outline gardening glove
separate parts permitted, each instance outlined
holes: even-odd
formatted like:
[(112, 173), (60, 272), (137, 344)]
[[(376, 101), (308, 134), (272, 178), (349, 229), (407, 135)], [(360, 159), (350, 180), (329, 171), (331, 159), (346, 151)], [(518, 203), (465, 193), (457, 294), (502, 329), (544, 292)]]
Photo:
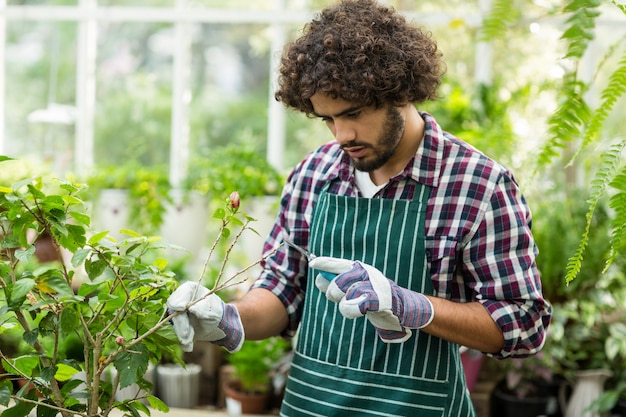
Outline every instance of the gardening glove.
[(434, 316), (434, 309), (429, 299), (422, 294), (401, 287), (383, 275), (381, 271), (370, 265), (331, 257), (318, 257), (309, 262), (309, 266), (318, 271), (336, 273), (337, 277), (330, 282), (318, 275), (316, 279), (316, 286), (323, 292), (329, 300), (338, 303), (340, 313), (347, 318), (356, 318), (364, 315), (374, 325), (381, 340), (388, 343), (402, 343), (412, 336), (411, 329), (419, 329), (429, 325)]
[(224, 303), (217, 294), (209, 294), (209, 290), (195, 282), (185, 282), (176, 289), (167, 300), (167, 306), (170, 313), (175, 311), (182, 312), (172, 318), (174, 330), (181, 343), (182, 350), (186, 352), (192, 351), (194, 340), (208, 341), (223, 347), (230, 353), (238, 351), (241, 347), (245, 338), (244, 329), (236, 305)]

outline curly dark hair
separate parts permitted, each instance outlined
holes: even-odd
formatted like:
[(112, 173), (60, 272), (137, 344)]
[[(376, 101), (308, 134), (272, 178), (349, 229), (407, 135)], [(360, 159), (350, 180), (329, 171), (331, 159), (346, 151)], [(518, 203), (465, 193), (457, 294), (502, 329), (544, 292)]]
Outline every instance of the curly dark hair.
[(345, 0), (334, 6), (326, 9), (304, 27), (302, 36), (285, 47), (279, 71), (278, 86), (275, 99), (310, 116), (314, 111), (310, 99), (315, 93), (322, 93), (366, 106), (378, 108), (388, 104), (401, 105), (435, 99), (445, 68), (435, 41), (431, 38), (431, 34), (409, 24), (404, 17), (391, 8), (379, 5), (374, 0)]

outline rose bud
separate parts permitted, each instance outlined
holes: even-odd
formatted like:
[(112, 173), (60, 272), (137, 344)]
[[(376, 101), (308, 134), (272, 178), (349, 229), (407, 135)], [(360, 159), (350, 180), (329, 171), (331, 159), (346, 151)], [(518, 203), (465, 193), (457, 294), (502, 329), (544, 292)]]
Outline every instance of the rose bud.
[(124, 342), (124, 338), (123, 336), (119, 336), (116, 338), (116, 342), (118, 345), (122, 345)]
[(229, 199), (231, 207), (232, 208), (236, 210), (237, 209), (240, 207), (240, 197), (238, 192), (236, 191), (235, 191), (230, 194)]

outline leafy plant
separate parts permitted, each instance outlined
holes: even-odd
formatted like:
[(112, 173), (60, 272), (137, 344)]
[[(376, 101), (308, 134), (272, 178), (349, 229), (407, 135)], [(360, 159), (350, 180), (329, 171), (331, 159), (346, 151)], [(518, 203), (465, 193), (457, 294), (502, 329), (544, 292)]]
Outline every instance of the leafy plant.
[(243, 198), (255, 196), (278, 195), (284, 180), (280, 172), (269, 163), (265, 157), (254, 150), (237, 145), (218, 147), (211, 151), (210, 155), (196, 158), (190, 162), (189, 173), (186, 183), (186, 188), (195, 190), (215, 198), (229, 193), (236, 189)]
[(505, 89), (499, 79), (490, 84), (479, 84), (471, 94), (460, 83), (447, 78), (441, 88), (444, 99), (420, 104), (420, 108), (433, 114), (441, 126), (446, 126), (452, 133), (495, 159), (502, 161), (509, 160), (515, 154), (516, 136), (512, 126), (511, 113), (513, 106), (522, 103), (527, 100), (529, 96), (527, 87), (520, 88), (515, 91), (506, 90), (512, 99), (504, 100), (499, 97), (500, 91)]
[(156, 233), (163, 222), (163, 217), (166, 211), (166, 203), (173, 203), (169, 194), (170, 186), (167, 170), (161, 167), (152, 167), (148, 168), (132, 163), (119, 166), (99, 167), (86, 181), (89, 187), (84, 194), (97, 205), (100, 191), (104, 189), (120, 189), (128, 191), (130, 210), (129, 221), (132, 228), (144, 233)]
[[(55, 416), (58, 412), (65, 417), (76, 415), (86, 417), (107, 416), (115, 408), (127, 415), (151, 414), (142, 400), (146, 398), (152, 408), (167, 412), (167, 405), (149, 393), (152, 384), (143, 377), (150, 363), (156, 363), (164, 357), (182, 364), (179, 342), (169, 322), (176, 313), (169, 314), (164, 308), (165, 301), (178, 284), (161, 255), (164, 245), (155, 237), (142, 236), (129, 230), (124, 232), (130, 237), (117, 241), (110, 238), (107, 232), (97, 232), (88, 237), (90, 221), (80, 196), (84, 186), (64, 180), (35, 177), (24, 179), (9, 186), (0, 183), (0, 334), (19, 334), (28, 347), (17, 351), (17, 356), (8, 356), (3, 349), (0, 358), (6, 373), (0, 383), (0, 405), (9, 407), (2, 413), (2, 417), (24, 417), (36, 408), (39, 417)], [(222, 224), (215, 242), (231, 239), (220, 274), (211, 293), (237, 283), (237, 279), (246, 269), (227, 278), (222, 276), (229, 253), (239, 237), (248, 227), (251, 219), (239, 210), (239, 197), (234, 194), (214, 215)], [(50, 233), (58, 251), (62, 248), (71, 254), (71, 263), (32, 264), (35, 249), (27, 237), (31, 233)], [(147, 392), (137, 398), (121, 401), (115, 401), (116, 390), (135, 384)], [(71, 356), (63, 341), (80, 340), (83, 355)], [(14, 393), (12, 379), (25, 379), (34, 389), (23, 388)], [(104, 376), (109, 367), (115, 367), (118, 376), (108, 382)], [(237, 233), (230, 233), (233, 227), (240, 229)]]
[(270, 374), (272, 369), (288, 350), (290, 346), (289, 342), (281, 338), (276, 337), (267, 339), (255, 341), (246, 341), (241, 350), (227, 356), (228, 361), (234, 368), (234, 374), (243, 391), (249, 393), (265, 393), (269, 391), (271, 376)]
[[(611, 206), (618, 214), (612, 222), (610, 238), (611, 250), (607, 258), (607, 268), (615, 259), (616, 255), (624, 246), (626, 218), (626, 189), (625, 185), (626, 169), (621, 163), (621, 152), (626, 143), (626, 136), (611, 138), (603, 137), (601, 133), (604, 124), (619, 98), (626, 95), (626, 50), (622, 50), (622, 55), (615, 69), (605, 75), (609, 81), (600, 94), (601, 102), (595, 109), (585, 100), (585, 95), (594, 82), (583, 82), (578, 71), (578, 66), (591, 41), (594, 37), (595, 21), (600, 15), (598, 9), (602, 3), (597, 0), (573, 0), (566, 5), (562, 12), (568, 16), (566, 29), (561, 37), (569, 44), (565, 58), (571, 60), (574, 64), (564, 78), (560, 93), (560, 105), (549, 120), (549, 138), (542, 148), (539, 156), (540, 166), (545, 166), (560, 154), (559, 150), (567, 149), (569, 145), (579, 143), (573, 159), (581, 155), (592, 142), (604, 141), (608, 143), (599, 154), (600, 164), (596, 175), (591, 181), (591, 194), (588, 201), (589, 208), (586, 214), (586, 223), (579, 246), (568, 262), (566, 282), (570, 282), (580, 273), (585, 251), (589, 243), (589, 234), (595, 209), (600, 199), (607, 194), (611, 194)], [(625, 39), (616, 41), (616, 46), (609, 51), (609, 55), (620, 53), (617, 45), (624, 44)], [(605, 58), (596, 69), (595, 80), (604, 69)], [(611, 3), (626, 15), (626, 7), (613, 0)]]
[[(598, 151), (593, 154), (600, 162), (595, 176), (590, 182), (590, 194), (585, 225), (582, 229), (579, 244), (569, 260), (565, 280), (567, 284), (579, 275), (587, 247), (595, 209), (601, 198), (606, 195), (611, 195), (610, 207), (617, 213), (611, 225), (610, 241), (611, 249), (605, 260), (607, 268), (615, 259), (619, 251), (623, 250), (626, 237), (626, 168), (621, 162), (621, 153), (626, 143), (626, 137), (623, 133), (610, 137), (602, 134), (609, 116), (615, 113), (618, 100), (626, 95), (626, 51), (623, 47), (626, 39), (618, 38), (597, 66), (593, 78), (587, 82), (579, 70), (583, 59), (596, 35), (596, 22), (601, 15), (600, 8), (608, 3), (597, 0), (571, 0), (552, 13), (558, 17), (563, 16), (566, 20), (561, 39), (565, 44), (565, 53), (563, 57), (565, 73), (560, 84), (556, 88), (558, 106), (548, 119), (548, 137), (539, 150), (537, 170), (545, 169), (561, 156), (567, 158), (569, 166), (580, 159), (591, 144), (595, 144)], [(503, 37), (519, 15), (519, 5), (511, 1), (497, 0), (483, 23), (481, 39), (487, 41)], [(592, 87), (600, 89), (600, 103), (595, 107), (591, 105), (587, 96)], [(626, 6), (615, 0), (608, 2), (626, 17)], [(617, 58), (617, 66), (608, 68), (609, 58)], [(599, 85), (599, 79), (608, 80), (605, 85)]]

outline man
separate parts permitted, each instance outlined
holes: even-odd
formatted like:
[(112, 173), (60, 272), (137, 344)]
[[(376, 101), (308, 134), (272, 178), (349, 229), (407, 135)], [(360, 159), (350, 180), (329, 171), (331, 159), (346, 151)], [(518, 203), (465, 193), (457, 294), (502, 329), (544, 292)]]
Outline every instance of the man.
[[(346, 0), (323, 11), (305, 27), (303, 35), (284, 49), (276, 98), (291, 107), (324, 121), (336, 139), (312, 152), (293, 170), (283, 191), (278, 219), (264, 246), (265, 253), (278, 248), (267, 260), (253, 288), (238, 302), (225, 304), (214, 294), (192, 306), (173, 326), (188, 350), (194, 338), (213, 341), (231, 351), (237, 351), (244, 339), (257, 339), (299, 333), (281, 412), (281, 416), (474, 416), (459, 357), (460, 344), (502, 358), (535, 354), (542, 348), (552, 307), (543, 299), (535, 259), (537, 253), (530, 229), (531, 214), (510, 171), (440, 128), (431, 115), (418, 111), (414, 105), (434, 98), (444, 69), (435, 42), (424, 32), (408, 24), (401, 15), (370, 0)], [(188, 303), (206, 295), (207, 289), (184, 283), (167, 302), (171, 309), (185, 311)], [(302, 246), (318, 257), (311, 260), (285, 242)]]

